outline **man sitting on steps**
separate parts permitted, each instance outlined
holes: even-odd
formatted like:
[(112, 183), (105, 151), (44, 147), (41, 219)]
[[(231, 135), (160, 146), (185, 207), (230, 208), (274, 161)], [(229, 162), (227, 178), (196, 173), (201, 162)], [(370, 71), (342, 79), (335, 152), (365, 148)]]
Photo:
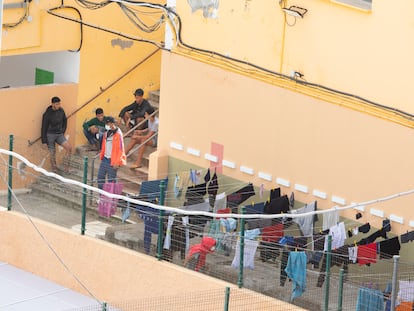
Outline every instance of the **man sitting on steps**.
[(153, 107), (149, 107), (145, 113), (145, 119), (148, 119), (148, 128), (141, 130), (135, 130), (130, 142), (127, 147), (125, 151), (127, 155), (136, 144), (141, 144), (138, 150), (138, 157), (135, 163), (129, 167), (132, 169), (140, 168), (142, 165), (141, 163), (146, 146), (150, 146), (155, 147), (157, 146), (157, 138), (158, 126), (159, 122), (157, 116), (153, 115), (155, 111)]

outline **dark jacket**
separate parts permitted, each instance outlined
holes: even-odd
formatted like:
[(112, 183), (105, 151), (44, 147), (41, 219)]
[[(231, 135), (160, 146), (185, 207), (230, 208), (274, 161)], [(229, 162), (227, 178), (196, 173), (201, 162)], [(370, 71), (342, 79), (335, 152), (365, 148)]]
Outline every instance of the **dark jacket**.
[(131, 114), (133, 119), (140, 117), (144, 117), (145, 113), (151, 105), (150, 104), (146, 99), (143, 99), (142, 103), (140, 105), (134, 101), (133, 103), (123, 108), (119, 114), (119, 117), (123, 117), (126, 111), (127, 112), (132, 111)]
[(64, 111), (61, 107), (57, 110), (53, 110), (51, 104), (46, 110), (43, 115), (42, 120), (41, 135), (41, 139), (43, 144), (47, 143), (47, 133), (60, 134), (64, 134), (66, 130), (67, 126), (67, 119)]

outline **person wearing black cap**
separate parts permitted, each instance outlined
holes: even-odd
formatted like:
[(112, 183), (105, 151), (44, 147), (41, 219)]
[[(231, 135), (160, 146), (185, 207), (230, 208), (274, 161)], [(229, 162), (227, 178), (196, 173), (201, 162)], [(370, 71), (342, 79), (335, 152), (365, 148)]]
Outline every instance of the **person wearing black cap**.
[[(150, 104), (146, 99), (143, 99), (144, 91), (140, 88), (134, 91), (135, 101), (129, 105), (124, 107), (119, 114), (119, 122), (124, 121), (125, 125), (129, 128), (133, 127), (139, 123), (144, 120), (144, 115), (148, 108), (152, 106)], [(145, 129), (147, 126), (147, 121), (137, 128), (140, 129)]]
[[(56, 149), (55, 144), (62, 146), (66, 150), (67, 156), (71, 156), (72, 148), (70, 144), (64, 135), (67, 128), (67, 118), (63, 109), (61, 106), (61, 101), (59, 97), (55, 96), (51, 98), (51, 105), (47, 108), (42, 117), (41, 134), (41, 140), (43, 145), (47, 145), (49, 152), (52, 170), (53, 172), (57, 173), (56, 154)], [(68, 172), (69, 159), (66, 169)]]
[(116, 126), (116, 123), (114, 118), (108, 115), (105, 119), (105, 124), (106, 131), (103, 137), (100, 155), (101, 162), (99, 167), (98, 174), (98, 188), (103, 190), (103, 186), (107, 177), (109, 182), (116, 182), (117, 173), (118, 167), (126, 165), (126, 158), (122, 131)]

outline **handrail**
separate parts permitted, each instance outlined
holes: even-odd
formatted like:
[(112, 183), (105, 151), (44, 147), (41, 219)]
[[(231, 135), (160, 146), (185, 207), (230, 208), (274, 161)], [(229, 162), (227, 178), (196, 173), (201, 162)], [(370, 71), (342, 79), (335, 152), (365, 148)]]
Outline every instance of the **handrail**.
[[(95, 160), (99, 157), (100, 153), (98, 152), (92, 159), (90, 174), (90, 182), (91, 186), (93, 186), (95, 181), (94, 179), (95, 167)], [(139, 145), (130, 150), (130, 152), (126, 155), (127, 159), (132, 153), (136, 151), (158, 134), (158, 132), (152, 135)], [(128, 135), (131, 132), (137, 127), (146, 121), (148, 119), (145, 119), (139, 123), (128, 131), (124, 136)], [(93, 195), (91, 190), (90, 195), (90, 204), (92, 204)], [(159, 109), (157, 109), (149, 116), (153, 116), (158, 113)]]
[(131, 149), (127, 155), (126, 156), (127, 158), (144, 145), (154, 137), (159, 134), (157, 133), (159, 132), (156, 132), (140, 144), (137, 146)]
[[(108, 86), (104, 87), (100, 87), (100, 92), (96, 94), (79, 107), (77, 108), (66, 117), (69, 118), (76, 114), (79, 111), (85, 107), (117, 83), (127, 75), (133, 71), (139, 66), (145, 62), (154, 55), (161, 49), (157, 48), (149, 54), (143, 59), (125, 72), (120, 76), (109, 84)], [(28, 145), (29, 147), (41, 139), (41, 136), (40, 136), (33, 140), (28, 140)]]
[[(124, 137), (126, 137), (131, 133), (145, 122), (148, 120), (146, 119), (144, 119), (141, 121), (133, 127), (127, 131), (124, 135)], [(153, 116), (158, 113), (159, 109), (155, 109), (153, 113), (149, 116)]]

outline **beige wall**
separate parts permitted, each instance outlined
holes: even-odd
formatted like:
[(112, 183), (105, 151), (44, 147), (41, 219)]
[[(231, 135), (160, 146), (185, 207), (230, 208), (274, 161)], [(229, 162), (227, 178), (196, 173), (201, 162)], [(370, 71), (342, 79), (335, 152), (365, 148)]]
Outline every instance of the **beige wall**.
[[(0, 260), (87, 295), (84, 287), (98, 299), (113, 304), (119, 304), (128, 302), (132, 305), (147, 298), (153, 297), (151, 305), (155, 310), (161, 298), (174, 296), (174, 301), (170, 301), (169, 308), (173, 310), (180, 310), (188, 301), (188, 295), (200, 293), (200, 297), (205, 304), (211, 307), (216, 303), (213, 309), (221, 309), (224, 305), (224, 295), (225, 287), (232, 287), (231, 294), (239, 305), (248, 302), (251, 310), (262, 310), (268, 308), (274, 310), (302, 310), (301, 308), (281, 302), (248, 290), (238, 290), (234, 285), (174, 265), (103, 241), (80, 235), (76, 233), (39, 220), (33, 219), (36, 229), (25, 216), (14, 212), (0, 212), (0, 226), (2, 230), (0, 237)], [(76, 281), (73, 275), (82, 282), (83, 287)], [(205, 292), (216, 293), (210, 297)], [(57, 254), (58, 258), (52, 253), (51, 248)], [(62, 261), (67, 268), (63, 266)]]
[[(12, 134), (14, 138), (13, 145), (13, 150), (25, 157), (34, 163), (38, 165), (47, 154), (47, 150), (42, 149), (40, 137), (41, 131), (42, 116), (49, 105), (53, 96), (59, 96), (62, 101), (62, 107), (68, 116), (76, 109), (76, 104), (78, 92), (78, 86), (75, 84), (53, 84), (23, 88), (0, 89), (0, 102), (2, 106), (0, 137), (1, 148), (9, 150), (9, 135)], [(68, 117), (68, 127), (66, 134), (69, 138), (70, 143), (74, 146), (75, 138), (75, 123), (73, 117)], [(17, 174), (17, 170), (13, 170), (13, 183), (14, 187), (19, 188), (25, 186), (31, 180), (28, 178), (23, 178)], [(63, 150), (58, 149), (58, 156), (64, 153)], [(7, 185), (1, 184), (0, 189), (4, 189)], [(16, 167), (17, 162), (14, 158), (13, 166)], [(45, 168), (49, 167), (48, 160), (44, 167)], [(29, 145), (29, 141), (36, 143)]]
[[(414, 182), (412, 178), (414, 150), (410, 144), (414, 139), (414, 134), (411, 129), (339, 106), (323, 102), (314, 98), (296, 93), (179, 56), (164, 53), (162, 67), (162, 85), (159, 144), (159, 152), (167, 152), (172, 156), (205, 168), (221, 165), (205, 160), (205, 154), (214, 153), (211, 148), (213, 142), (224, 146), (223, 159), (235, 163), (235, 169), (224, 167), (223, 174), (247, 182), (252, 182), (258, 187), (262, 182), (267, 190), (277, 186), (276, 177), (291, 182), (289, 187), (282, 186), (282, 190), (287, 193), (294, 191), (297, 199), (303, 202), (318, 200), (318, 207), (329, 208), (337, 204), (331, 201), (333, 196), (344, 199), (345, 204), (372, 200), (414, 188)], [(405, 231), (414, 217), (411, 207), (412, 195), (366, 207), (363, 219), (380, 228), (382, 218), (370, 214), (370, 208), (382, 210), (387, 218), (392, 214), (404, 218), (404, 224), (393, 223), (394, 233), (399, 234)], [(314, 189), (326, 193), (327, 198), (323, 199), (313, 196)], [(253, 169), (253, 175), (240, 172), (241, 165)], [(272, 179), (271, 183), (259, 177), (259, 171), (268, 174)], [(187, 147), (200, 151), (200, 157), (187, 153)], [(295, 184), (307, 186), (307, 194), (295, 189)], [(180, 144), (184, 150), (171, 149), (171, 141)], [(354, 218), (353, 209), (341, 215)]]

